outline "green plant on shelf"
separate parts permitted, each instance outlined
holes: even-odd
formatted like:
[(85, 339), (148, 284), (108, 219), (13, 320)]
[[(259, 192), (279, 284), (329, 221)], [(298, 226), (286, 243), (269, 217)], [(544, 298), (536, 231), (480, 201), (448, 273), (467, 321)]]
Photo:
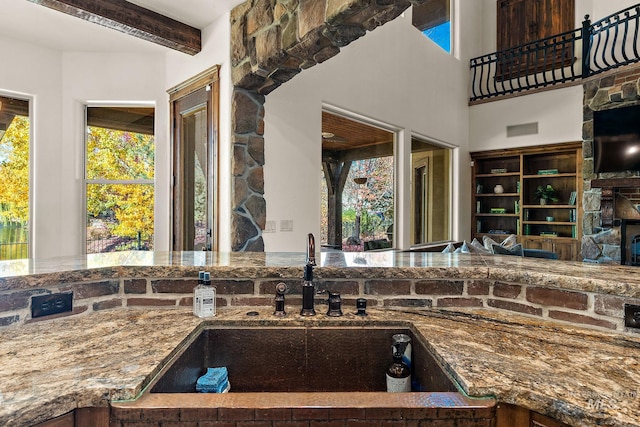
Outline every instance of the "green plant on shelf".
[(556, 195), (556, 191), (551, 184), (547, 184), (545, 187), (541, 185), (537, 187), (535, 194), (535, 198), (540, 200), (540, 204), (543, 205), (547, 203), (547, 201), (556, 202), (560, 201)]

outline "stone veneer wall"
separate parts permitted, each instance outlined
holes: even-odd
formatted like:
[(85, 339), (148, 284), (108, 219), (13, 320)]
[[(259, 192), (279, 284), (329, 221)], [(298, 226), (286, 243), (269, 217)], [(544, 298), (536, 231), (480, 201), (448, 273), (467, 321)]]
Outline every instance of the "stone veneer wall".
[[(449, 279), (445, 278), (425, 279), (350, 279), (326, 277), (318, 270), (316, 282), (317, 288), (341, 293), (344, 313), (355, 313), (355, 300), (361, 297), (367, 299), (369, 308), (482, 308), (524, 314), (543, 319), (550, 319), (603, 330), (629, 332), (624, 326), (624, 303), (640, 305), (640, 299), (591, 292), (568, 290), (544, 286), (484, 279)], [(163, 307), (170, 309), (191, 307), (193, 290), (197, 283), (197, 277), (173, 278), (159, 277), (133, 278), (92, 280), (26, 290), (7, 291), (0, 293), (0, 326), (17, 325), (66, 316), (84, 314), (107, 309), (121, 309), (129, 307)], [(217, 277), (212, 282), (217, 288), (217, 307), (237, 307), (274, 306), (275, 284), (285, 281), (291, 294), (286, 296), (288, 315), (297, 316), (301, 306), (302, 281), (297, 277), (259, 278)], [(30, 303), (32, 295), (73, 291), (73, 312), (30, 319)], [(316, 300), (318, 316), (326, 313), (326, 297), (318, 296)]]
[(231, 53), (232, 79), (234, 86), (231, 111), (233, 152), (232, 159), (232, 194), (231, 251), (265, 251), (262, 234), (266, 221), (266, 203), (264, 197), (264, 109), (265, 95), (292, 78), (302, 70), (323, 62), (339, 53), (340, 49), (379, 26), (394, 19), (411, 5), (423, 3), (427, 0), (248, 0), (231, 11)]
[[(599, 175), (594, 173), (593, 144), (593, 115), (594, 111), (640, 104), (640, 66), (635, 64), (587, 81), (584, 85), (583, 128), (583, 212), (582, 227), (583, 231), (582, 254), (586, 260), (596, 260), (600, 262), (620, 263), (620, 227), (615, 227), (610, 230), (601, 231), (601, 189), (591, 187), (591, 180), (596, 179), (640, 177), (640, 172), (604, 173)], [(640, 188), (632, 190), (628, 189), (620, 191), (616, 197), (624, 197), (632, 203), (640, 203)]]

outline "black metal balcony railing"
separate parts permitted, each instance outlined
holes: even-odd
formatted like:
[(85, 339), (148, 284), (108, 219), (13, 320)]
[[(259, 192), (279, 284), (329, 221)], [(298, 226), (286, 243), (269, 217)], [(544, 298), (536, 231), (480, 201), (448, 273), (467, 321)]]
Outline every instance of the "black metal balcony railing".
[[(578, 80), (618, 67), (640, 61), (640, 3), (592, 23), (587, 14), (581, 28), (505, 50), (484, 55), (470, 60), (471, 74), (471, 102), (475, 101)], [(581, 58), (575, 57), (580, 52)]]

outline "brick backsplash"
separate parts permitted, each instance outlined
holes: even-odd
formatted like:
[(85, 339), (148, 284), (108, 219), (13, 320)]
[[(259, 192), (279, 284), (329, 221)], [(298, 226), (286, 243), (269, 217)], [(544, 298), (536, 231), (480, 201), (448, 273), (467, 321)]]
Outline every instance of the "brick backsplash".
[(545, 306), (553, 306), (569, 308), (577, 310), (586, 310), (588, 297), (586, 293), (539, 287), (529, 287), (526, 291), (526, 299), (530, 302)]
[(542, 316), (543, 312), (541, 308), (508, 300), (488, 299), (487, 303), (489, 307), (501, 310), (510, 311), (530, 315), (538, 316)]
[(517, 285), (498, 282), (493, 285), (493, 294), (495, 297), (512, 298), (517, 298), (521, 294), (522, 286)]
[(416, 294), (439, 295), (462, 295), (464, 288), (464, 282), (460, 281), (442, 280), (420, 280), (415, 284)]
[[(367, 298), (368, 308), (401, 307), (420, 309), (439, 308), (481, 308), (522, 314), (604, 330), (613, 330), (623, 333), (634, 333), (624, 328), (624, 303), (640, 304), (640, 299), (527, 284), (483, 279), (381, 279), (323, 278), (316, 281), (318, 289), (341, 293), (344, 308), (352, 310), (357, 298)], [(133, 307), (183, 308), (192, 306), (192, 291), (196, 283), (193, 277), (177, 278), (128, 278), (70, 283), (44, 288), (0, 292), (0, 328), (36, 321), (30, 318), (30, 302), (33, 295), (61, 292), (74, 292), (74, 311), (56, 317), (91, 313), (95, 311)], [(275, 285), (281, 282), (287, 283), (286, 305), (296, 307), (301, 305), (301, 278), (264, 279), (222, 278), (215, 279), (218, 307), (238, 307), (269, 306), (274, 304)], [(323, 313), (326, 306), (326, 294), (316, 296), (319, 313)], [(37, 321), (47, 320), (55, 316), (37, 318)]]

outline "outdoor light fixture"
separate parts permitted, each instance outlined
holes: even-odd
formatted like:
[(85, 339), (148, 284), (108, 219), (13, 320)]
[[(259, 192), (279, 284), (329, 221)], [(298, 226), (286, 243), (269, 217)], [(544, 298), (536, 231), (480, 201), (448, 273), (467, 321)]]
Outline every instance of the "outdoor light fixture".
[(364, 177), (357, 177), (353, 179), (356, 184), (361, 185), (365, 184), (367, 182), (368, 178)]

